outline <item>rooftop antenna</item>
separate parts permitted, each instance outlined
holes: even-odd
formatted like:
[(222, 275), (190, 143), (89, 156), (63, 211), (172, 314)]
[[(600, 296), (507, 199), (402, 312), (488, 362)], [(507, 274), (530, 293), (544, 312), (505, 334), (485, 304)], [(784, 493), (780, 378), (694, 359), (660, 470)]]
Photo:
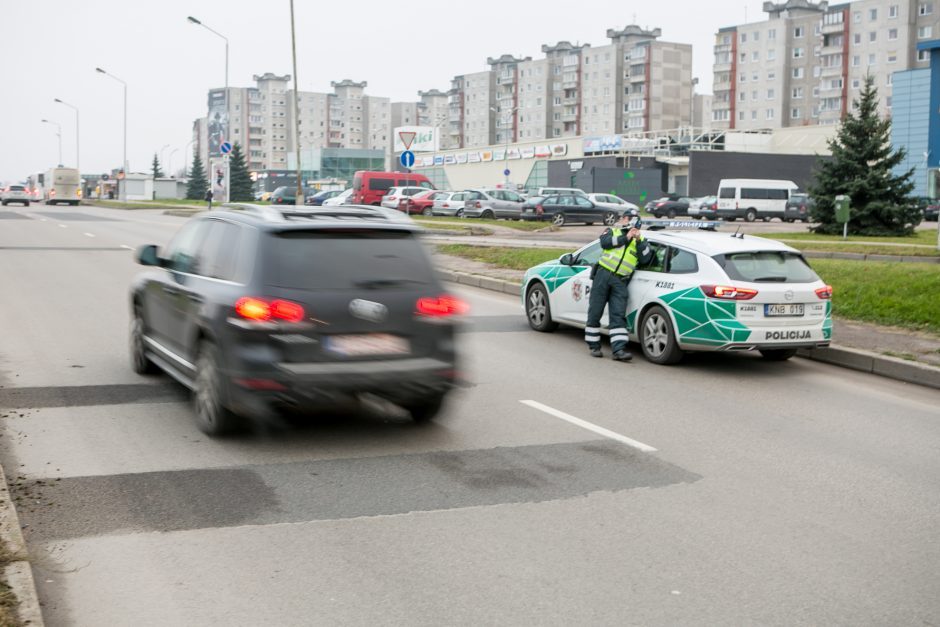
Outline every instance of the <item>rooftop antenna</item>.
[(632, 15), (632, 22), (633, 24), (637, 24), (636, 12), (635, 14), (635, 11)]
[(746, 24), (748, 20), (747, 15), (747, 5), (745, 5), (744, 8), (744, 23)]
[(741, 225), (739, 224), (736, 231), (730, 236), (733, 238), (738, 237), (741, 227)]

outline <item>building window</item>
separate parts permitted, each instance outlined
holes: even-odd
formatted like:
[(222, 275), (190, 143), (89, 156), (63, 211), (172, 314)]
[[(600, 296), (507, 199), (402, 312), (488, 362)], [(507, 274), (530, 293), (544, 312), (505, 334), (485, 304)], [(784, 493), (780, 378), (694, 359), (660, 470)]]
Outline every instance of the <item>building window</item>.
[(860, 56), (855, 54), (852, 58), (852, 66), (855, 67), (859, 67), (860, 65)]
[(802, 99), (804, 91), (802, 87), (797, 87), (792, 89), (791, 95), (793, 99)]
[(775, 60), (775, 49), (771, 49), (767, 51), (767, 61), (771, 61)]
[(745, 117), (745, 113), (744, 111), (740, 111), (739, 114), (739, 121), (744, 121)]
[(766, 110), (766, 119), (769, 120), (773, 120), (775, 117), (775, 109), (771, 108)]
[(860, 23), (861, 21), (861, 13), (860, 11), (856, 11), (853, 15), (853, 19), (854, 23)]
[(753, 120), (757, 120), (757, 114), (758, 114), (757, 110), (753, 110), (752, 112), (751, 110), (751, 119)]
[(897, 18), (899, 14), (899, 6), (897, 5), (890, 5), (889, 8), (889, 18)]
[(877, 17), (878, 13), (876, 8), (874, 8), (869, 10), (869, 21), (873, 21), (877, 20)]
[(804, 56), (804, 49), (800, 47), (795, 47), (793, 50), (793, 58), (803, 58)]
[(792, 77), (795, 79), (802, 79), (804, 76), (804, 68), (802, 67), (797, 67), (792, 69)]
[(877, 31), (871, 31), (869, 34), (869, 42), (871, 43), (876, 41), (877, 39)]
[(794, 108), (792, 109), (791, 110), (791, 119), (800, 119), (801, 117), (801, 110), (798, 108)]
[[(887, 59), (887, 63), (889, 64), (893, 64), (897, 62), (897, 54), (895, 53), (888, 53)], [(890, 73), (888, 77), (890, 83), (890, 75), (891, 77)]]
[(861, 34), (856, 32), (853, 36), (853, 44), (858, 46), (861, 42)]
[(770, 81), (774, 81), (775, 79), (775, 70), (769, 70), (767, 74), (767, 80)]
[(759, 51), (756, 51), (752, 52), (752, 62), (758, 62), (759, 60)]
[(752, 80), (756, 82), (757, 81), (759, 81), (759, 75), (758, 73), (754, 73), (752, 77)]
[(804, 27), (800, 26), (794, 28), (793, 34), (794, 38), (802, 38), (804, 35), (805, 31)]
[(923, 16), (932, 14), (933, 4), (932, 2), (926, 2), (920, 4), (918, 8), (918, 15)]
[(746, 63), (747, 61), (747, 57), (746, 53), (742, 52), (739, 56), (739, 62), (742, 63)]
[(917, 61), (920, 62), (925, 62), (929, 60), (928, 50), (919, 50), (917, 56)]
[(923, 26), (918, 28), (918, 39), (929, 39), (932, 35), (932, 26)]
[(860, 88), (860, 80), (858, 79), (853, 79), (852, 84), (852, 88), (856, 90)]
[(892, 73), (888, 73), (886, 77), (886, 85), (890, 87), (893, 83), (893, 75)]
[(740, 38), (740, 43), (746, 43), (747, 39), (747, 34), (745, 33), (741, 33)]
[(768, 40), (775, 40), (776, 36), (776, 32), (775, 29), (769, 29), (767, 35)]
[(739, 77), (739, 82), (746, 82), (746, 75), (745, 73), (741, 73)]
[(893, 28), (888, 30), (888, 39), (891, 40), (897, 40), (898, 38), (898, 30), (897, 28)]
[(772, 88), (767, 90), (767, 99), (773, 99), (775, 96), (775, 90)]
[(756, 90), (755, 89), (752, 93), (752, 100), (756, 100), (755, 101), (759, 99), (759, 92)]
[(746, 101), (746, 96), (747, 96), (746, 92), (743, 91), (739, 93), (739, 101), (743, 102)]
[(871, 66), (876, 64), (876, 55), (877, 54), (873, 53), (868, 55), (868, 65)]

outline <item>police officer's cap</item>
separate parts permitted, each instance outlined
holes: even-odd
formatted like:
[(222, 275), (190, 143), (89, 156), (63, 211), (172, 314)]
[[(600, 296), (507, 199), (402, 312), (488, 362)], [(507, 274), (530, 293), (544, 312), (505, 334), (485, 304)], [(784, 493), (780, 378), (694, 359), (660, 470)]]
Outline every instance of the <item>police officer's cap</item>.
[(639, 210), (631, 208), (623, 211), (621, 218), (628, 218), (639, 217)]

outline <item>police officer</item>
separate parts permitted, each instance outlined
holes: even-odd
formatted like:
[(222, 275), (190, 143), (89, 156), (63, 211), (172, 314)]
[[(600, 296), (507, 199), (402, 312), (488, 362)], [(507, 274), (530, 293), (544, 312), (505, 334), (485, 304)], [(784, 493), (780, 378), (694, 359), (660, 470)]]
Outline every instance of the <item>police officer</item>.
[(585, 334), (585, 340), (593, 357), (602, 357), (600, 338), (600, 321), (606, 305), (608, 309), (610, 340), (614, 361), (631, 361), (632, 355), (627, 351), (628, 335), (626, 327), (627, 286), (637, 266), (650, 262), (652, 250), (639, 231), (639, 215), (636, 209), (625, 210), (621, 218), (614, 226), (604, 231), (600, 238), (603, 253), (596, 266), (591, 289)]

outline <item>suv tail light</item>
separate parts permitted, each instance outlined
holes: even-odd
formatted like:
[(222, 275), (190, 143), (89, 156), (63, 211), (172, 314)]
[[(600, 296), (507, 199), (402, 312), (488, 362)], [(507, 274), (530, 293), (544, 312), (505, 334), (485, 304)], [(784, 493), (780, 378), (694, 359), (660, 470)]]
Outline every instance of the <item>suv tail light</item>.
[(758, 291), (754, 289), (736, 287), (734, 286), (712, 285), (701, 285), (700, 288), (705, 295), (709, 297), (727, 300), (748, 300), (757, 295)]
[(469, 310), (469, 306), (463, 301), (456, 297), (449, 295), (444, 295), (437, 297), (420, 297), (416, 303), (416, 315), (432, 318), (438, 318), (447, 317), (464, 314)]
[(235, 310), (238, 315), (246, 319), (259, 322), (275, 321), (300, 322), (304, 320), (305, 316), (304, 308), (299, 304), (280, 299), (272, 301), (251, 297), (242, 297), (235, 303)]
[(815, 292), (818, 298), (822, 299), (827, 300), (831, 299), (832, 295), (832, 287), (828, 285), (825, 286), (817, 289), (816, 288)]
[(477, 209), (478, 209), (482, 208), (482, 204), (480, 201), (476, 201), (475, 205)]
[(536, 213), (539, 215), (543, 214), (544, 212), (543, 206), (541, 204), (537, 204), (535, 208)]

